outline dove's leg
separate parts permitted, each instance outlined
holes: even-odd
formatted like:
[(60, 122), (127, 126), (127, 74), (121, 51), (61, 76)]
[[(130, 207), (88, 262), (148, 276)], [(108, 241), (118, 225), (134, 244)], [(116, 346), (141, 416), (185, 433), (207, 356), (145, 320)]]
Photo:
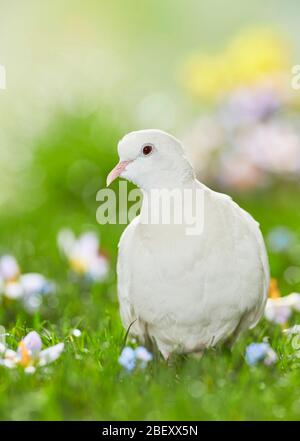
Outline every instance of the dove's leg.
[(165, 350), (160, 349), (160, 351), (163, 357), (166, 361), (168, 361), (170, 357), (170, 352), (169, 352)]
[(170, 357), (171, 353), (169, 346), (165, 344), (159, 340), (155, 339), (155, 342), (157, 347), (159, 351), (162, 355), (165, 360), (168, 361)]
[(203, 357), (204, 351), (199, 351), (201, 352), (195, 352), (190, 354), (191, 357), (197, 360), (199, 360)]

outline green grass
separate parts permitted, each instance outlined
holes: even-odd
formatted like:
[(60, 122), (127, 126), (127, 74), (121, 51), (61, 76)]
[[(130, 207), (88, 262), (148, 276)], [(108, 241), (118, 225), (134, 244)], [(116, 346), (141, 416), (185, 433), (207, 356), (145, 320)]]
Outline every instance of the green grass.
[[(98, 226), (95, 217), (97, 206), (95, 192), (103, 185), (106, 174), (117, 159), (115, 145), (122, 132), (111, 126), (106, 119), (95, 121), (94, 116), (79, 120), (65, 119), (61, 115), (59, 124), (54, 124), (37, 145), (29, 181), (34, 184), (39, 171), (43, 171), (43, 178), (27, 192), (27, 180), (18, 184), (25, 189), (1, 214), (0, 253), (9, 252), (17, 257), (23, 270), (41, 272), (56, 282), (58, 288), (57, 297), (32, 317), (15, 305), (0, 307), (0, 322), (10, 334), (7, 342), (12, 348), (32, 328), (41, 333), (45, 347), (64, 340), (66, 350), (58, 361), (32, 375), (25, 374), (22, 370), (11, 370), (0, 367), (0, 418), (16, 420), (133, 419), (192, 419), (227, 420), (298, 419), (300, 412), (300, 379), (297, 357), (279, 328), (264, 321), (240, 340), (231, 353), (223, 349), (211, 350), (200, 360), (177, 356), (169, 366), (159, 356), (145, 369), (127, 375), (117, 363), (125, 335), (119, 317), (116, 290), (115, 266), (118, 240), (123, 226)], [(67, 263), (61, 259), (57, 249), (56, 236), (59, 229), (68, 226), (79, 232), (92, 228), (100, 233), (103, 246), (111, 258), (111, 272), (106, 282), (88, 287), (84, 284), (70, 280)], [(275, 225), (287, 225), (299, 234), (300, 219), (299, 204), (300, 189), (290, 185), (277, 184), (275, 188), (237, 197), (238, 202), (260, 221), (264, 235)], [(267, 336), (279, 356), (278, 364), (268, 367), (261, 365), (251, 368), (244, 361), (245, 346), (253, 341), (260, 341)], [(294, 262), (292, 256), (270, 254), (272, 275), (278, 278), (284, 294), (300, 289), (300, 285), (290, 286), (283, 279), (283, 271)], [(82, 336), (76, 339), (70, 332), (76, 327), (82, 330)], [(290, 324), (299, 322), (300, 316), (294, 316)]]

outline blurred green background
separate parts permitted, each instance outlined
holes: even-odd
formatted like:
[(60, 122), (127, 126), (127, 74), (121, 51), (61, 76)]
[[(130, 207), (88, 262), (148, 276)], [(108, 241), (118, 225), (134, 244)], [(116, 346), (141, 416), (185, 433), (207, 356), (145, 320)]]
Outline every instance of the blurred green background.
[[(299, 4), (296, 0), (238, 2), (234, 0), (214, 1), (146, 0), (80, 1), (24, 2), (0, 0), (0, 64), (6, 68), (6, 90), (0, 90), (0, 254), (13, 254), (24, 271), (39, 272), (58, 284), (57, 302), (31, 316), (20, 308), (9, 309), (0, 304), (0, 322), (11, 335), (12, 346), (30, 329), (51, 331), (51, 341), (65, 340), (67, 348), (63, 358), (44, 375), (27, 376), (19, 371), (8, 371), (1, 367), (0, 382), (0, 418), (5, 419), (160, 419), (272, 419), (297, 418), (300, 412), (298, 375), (280, 334), (280, 328), (264, 323), (241, 342), (232, 356), (226, 353), (208, 354), (204, 361), (180, 360), (169, 368), (161, 361), (155, 362), (150, 371), (138, 373), (133, 377), (122, 376), (117, 362), (124, 335), (119, 319), (114, 268), (118, 241), (124, 226), (113, 225), (99, 226), (96, 222), (96, 192), (105, 185), (106, 175), (117, 160), (116, 142), (128, 131), (154, 127), (169, 131), (186, 142), (192, 160), (202, 148), (200, 132), (198, 143), (191, 136), (199, 119), (215, 115), (226, 143), (229, 137), (227, 125), (218, 116), (223, 103), (219, 96), (208, 97), (191, 90), (192, 77), (187, 73), (190, 60), (195, 56), (221, 54), (244, 30), (257, 28), (273, 32), (284, 44), (274, 64), (280, 75), (280, 110), (271, 121), (254, 121), (260, 128), (287, 125), (293, 136), (292, 148), (283, 155), (298, 155), (299, 128), (295, 122), (299, 113), (300, 91), (292, 90), (290, 84), (292, 65), (300, 63)], [(272, 276), (279, 280), (280, 289), (286, 294), (300, 289), (300, 277), (284, 277), (286, 270), (291, 267), (300, 269), (299, 235), (300, 231), (300, 206), (299, 167), (274, 168), (264, 165), (250, 177), (251, 185), (220, 179), (223, 168), (200, 174), (209, 168), (201, 159), (194, 164), (200, 178), (215, 189), (229, 193), (260, 222), (265, 237), (278, 226), (288, 229), (296, 238), (292, 248), (281, 254), (269, 248)], [(68, 268), (59, 255), (56, 240), (58, 231), (63, 227), (72, 228), (77, 234), (89, 230), (96, 231), (111, 262), (111, 271), (104, 282), (87, 287), (68, 279)], [(262, 367), (251, 372), (243, 363), (244, 343), (271, 335), (281, 356), (279, 365), (270, 371)], [(223, 164), (223, 138), (213, 152), (218, 151), (218, 164)], [(76, 342), (69, 331), (77, 326), (82, 330), (82, 338)], [(213, 138), (219, 127), (211, 130), (204, 140)], [(259, 50), (259, 40), (250, 47)], [(246, 133), (244, 127), (233, 134)], [(256, 129), (251, 121), (248, 131)], [(283, 53), (288, 59), (280, 62)]]

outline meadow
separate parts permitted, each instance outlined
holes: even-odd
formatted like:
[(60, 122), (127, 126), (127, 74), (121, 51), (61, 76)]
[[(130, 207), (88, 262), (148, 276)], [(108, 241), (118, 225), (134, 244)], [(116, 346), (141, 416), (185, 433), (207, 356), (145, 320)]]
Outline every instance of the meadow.
[[(221, 348), (208, 351), (201, 360), (185, 357), (175, 357), (170, 365), (157, 355), (147, 368), (128, 373), (119, 365), (118, 358), (124, 344), (125, 332), (121, 324), (118, 311), (115, 268), (118, 240), (124, 226), (112, 225), (96, 225), (95, 216), (97, 206), (95, 191), (103, 185), (107, 173), (116, 160), (115, 145), (120, 133), (106, 121), (97, 127), (96, 141), (91, 129), (94, 125), (93, 116), (79, 120), (60, 116), (59, 121), (39, 140), (34, 167), (45, 171), (42, 186), (38, 190), (44, 196), (39, 206), (21, 214), (15, 209), (2, 216), (0, 236), (1, 250), (14, 254), (23, 270), (40, 272), (56, 283), (56, 293), (33, 314), (29, 314), (16, 302), (1, 305), (0, 322), (8, 332), (7, 345), (14, 349), (27, 332), (34, 330), (40, 333), (45, 347), (60, 342), (65, 342), (65, 349), (60, 358), (52, 364), (31, 374), (25, 373), (23, 368), (9, 369), (1, 366), (0, 395), (0, 419), (26, 420), (125, 419), (195, 419), (228, 420), (297, 419), (300, 411), (299, 388), (299, 369), (297, 357), (281, 328), (264, 320), (251, 332), (247, 332), (231, 352)], [(79, 279), (72, 279), (68, 264), (59, 253), (57, 245), (57, 234), (62, 227), (69, 227), (78, 234), (86, 230), (94, 230), (101, 238), (101, 247), (108, 254), (111, 268), (104, 282), (91, 284)], [(294, 208), (299, 205), (299, 188), (286, 184), (268, 191), (259, 190), (235, 199), (258, 220), (265, 235), (275, 226), (283, 224), (299, 234), (300, 212)], [(278, 357), (278, 362), (271, 366), (259, 365), (251, 367), (245, 362), (245, 349), (248, 343), (261, 340), (267, 336)], [(281, 274), (292, 259), (286, 253), (270, 253), (272, 275), (278, 278), (283, 291), (288, 294), (288, 286)], [(22, 204), (30, 203), (32, 194), (25, 192), (20, 195)], [(297, 323), (300, 317), (295, 314), (289, 324)], [(72, 329), (80, 329), (81, 335), (75, 338)], [(89, 192), (85, 190), (91, 180), (95, 184)], [(70, 168), (78, 160), (81, 167)]]

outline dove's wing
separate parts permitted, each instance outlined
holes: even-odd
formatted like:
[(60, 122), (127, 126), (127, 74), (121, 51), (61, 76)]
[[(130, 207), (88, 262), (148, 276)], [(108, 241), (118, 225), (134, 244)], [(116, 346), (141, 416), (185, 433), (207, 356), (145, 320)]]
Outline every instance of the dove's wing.
[[(250, 301), (251, 297), (251, 286), (257, 284), (257, 294), (252, 299), (254, 307), (249, 309), (250, 302), (247, 306), (245, 313), (241, 315), (241, 319), (236, 331), (237, 335), (246, 329), (255, 327), (262, 316), (266, 304), (269, 287), (269, 281), (270, 275), (268, 259), (263, 237), (258, 223), (249, 213), (244, 210), (228, 196), (223, 194), (210, 191), (212, 198), (219, 202), (223, 212), (225, 204), (228, 219), (233, 228), (232, 236), (235, 237), (235, 247), (241, 249), (240, 257), (236, 263), (239, 270), (242, 274), (244, 267), (244, 274), (246, 274), (245, 267), (251, 268), (252, 272), (257, 275), (257, 279), (252, 279), (252, 285), (249, 283), (249, 288), (244, 294), (246, 300)], [(237, 289), (236, 298), (240, 296), (241, 292)], [(253, 255), (253, 249), (255, 249), (255, 255)]]
[(256, 326), (262, 315), (265, 308), (269, 290), (270, 272), (268, 258), (265, 246), (264, 241), (260, 228), (259, 223), (247, 212), (239, 207), (243, 215), (246, 219), (248, 221), (258, 245), (258, 252), (260, 257), (261, 263), (262, 273), (263, 290), (260, 303), (257, 306), (255, 313), (251, 318), (251, 322), (249, 323), (249, 327), (252, 328)]
[(140, 216), (137, 216), (127, 227), (124, 231), (119, 242), (119, 249), (117, 266), (118, 286), (118, 293), (120, 308), (120, 313), (123, 324), (126, 330), (130, 330), (130, 334), (138, 336), (143, 341), (146, 337), (146, 332), (145, 325), (141, 319), (137, 315), (130, 297), (131, 280), (134, 269), (132, 266), (132, 246), (134, 238), (135, 230), (139, 222)]
[(130, 259), (130, 252), (131, 244), (137, 217), (127, 227), (124, 231), (120, 239), (118, 247), (119, 247), (117, 267), (118, 285), (118, 294), (120, 306), (120, 312), (123, 323), (125, 328), (128, 329), (131, 324), (136, 318), (133, 307), (130, 301), (130, 292), (129, 292), (131, 272), (130, 267), (131, 260)]

